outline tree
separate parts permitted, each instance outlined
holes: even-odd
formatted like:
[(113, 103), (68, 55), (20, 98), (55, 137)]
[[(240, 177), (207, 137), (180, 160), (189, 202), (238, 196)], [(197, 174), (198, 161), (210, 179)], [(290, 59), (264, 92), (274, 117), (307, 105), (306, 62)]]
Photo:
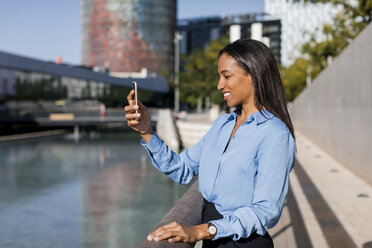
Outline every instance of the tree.
[(280, 67), (280, 69), (283, 85), (286, 98), (287, 101), (292, 101), (306, 86), (306, 80), (308, 64), (308, 61), (302, 58), (298, 58), (292, 65), (287, 68), (284, 67)]
[(7, 100), (27, 100), (31, 101), (44, 100), (55, 100), (62, 99), (67, 97), (67, 87), (58, 84), (55, 77), (49, 77), (51, 78), (46, 78), (35, 80), (28, 80), (30, 79), (23, 80), (18, 78), (16, 79), (15, 88), (16, 95), (12, 96), (6, 96)]
[(191, 107), (195, 106), (199, 97), (203, 98), (207, 97), (211, 97), (212, 102), (218, 104), (222, 104), (223, 100), (216, 87), (219, 79), (217, 70), (218, 62), (217, 56), (219, 51), (230, 42), (229, 41), (227, 35), (217, 40), (212, 41), (204, 50), (196, 50), (187, 56), (183, 57), (183, 60), (185, 60), (184, 69), (180, 74), (180, 97), (181, 101), (187, 102)]
[(290, 67), (281, 67), (281, 74), (286, 95), (287, 101), (292, 101), (306, 86), (306, 81), (307, 71), (310, 70), (312, 79), (316, 77), (327, 65), (329, 61), (336, 57), (364, 28), (367, 24), (371, 22), (372, 16), (372, 0), (359, 0), (354, 3), (358, 4), (350, 4), (351, 0), (305, 0), (306, 2), (317, 3), (330, 3), (336, 6), (342, 6), (341, 12), (334, 17), (332, 24), (324, 24), (322, 27), (322, 32), (325, 36), (327, 38), (319, 42), (315, 38), (315, 34), (312, 34), (310, 40), (302, 46), (301, 51), (304, 57), (297, 59)]
[(372, 1), (370, 0), (359, 0), (355, 1), (347, 0), (305, 0), (306, 2), (317, 3), (330, 3), (336, 6), (342, 6), (343, 10), (343, 14), (345, 14), (349, 19), (362, 26), (362, 30), (365, 26), (365, 25), (371, 22), (372, 14)]
[(302, 52), (306, 58), (307, 57), (310, 62), (310, 66), (314, 76), (317, 76), (327, 65), (329, 60), (332, 59), (342, 52), (342, 51), (364, 28), (367, 24), (371, 22), (372, 14), (372, 0), (358, 0), (356, 5), (350, 4), (351, 0), (306, 0), (309, 2), (326, 3), (330, 3), (336, 6), (342, 6), (342, 11), (334, 17), (332, 24), (323, 24), (322, 31), (326, 38), (324, 41), (316, 41), (314, 33), (311, 37), (310, 41), (306, 43), (302, 46)]

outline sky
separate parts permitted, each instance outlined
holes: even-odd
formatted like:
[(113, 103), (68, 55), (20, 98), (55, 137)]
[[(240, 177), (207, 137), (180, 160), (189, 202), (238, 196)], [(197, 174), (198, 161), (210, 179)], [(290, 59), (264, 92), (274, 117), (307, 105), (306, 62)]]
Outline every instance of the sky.
[[(55, 61), (58, 55), (61, 55), (64, 63), (77, 64), (81, 64), (81, 35), (80, 0), (0, 0), (0, 51), (7, 52), (33, 58), (49, 61)], [(188, 18), (219, 15), (239, 14), (264, 11), (264, 0), (178, 0), (178, 18)]]

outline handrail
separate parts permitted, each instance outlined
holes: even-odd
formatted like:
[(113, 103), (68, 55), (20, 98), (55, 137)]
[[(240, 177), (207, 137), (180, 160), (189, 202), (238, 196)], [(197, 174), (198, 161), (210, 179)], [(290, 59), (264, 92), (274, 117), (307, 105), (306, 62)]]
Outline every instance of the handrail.
[[(157, 225), (154, 229), (161, 226), (165, 225), (174, 221), (184, 224), (189, 225), (196, 225), (201, 223), (201, 215), (203, 198), (202, 197), (198, 190), (198, 181), (196, 181), (167, 214), (163, 218)], [(167, 241), (157, 241), (159, 242), (152, 241), (150, 242), (146, 240), (140, 244), (138, 248), (191, 248), (195, 246), (195, 244), (187, 243), (170, 243)]]

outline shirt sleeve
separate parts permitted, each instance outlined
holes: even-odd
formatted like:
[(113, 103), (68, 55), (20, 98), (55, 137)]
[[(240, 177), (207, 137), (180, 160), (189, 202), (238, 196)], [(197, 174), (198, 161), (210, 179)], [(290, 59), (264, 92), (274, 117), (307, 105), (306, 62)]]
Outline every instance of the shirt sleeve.
[(296, 149), (295, 142), (293, 138), (289, 132), (281, 132), (279, 135), (271, 136), (270, 140), (258, 154), (256, 162), (257, 164), (257, 174), (255, 180), (255, 188), (252, 202), (249, 206), (241, 207), (229, 214), (223, 215), (222, 219), (211, 221), (217, 228), (217, 234), (214, 239), (225, 237), (231, 237), (235, 240), (249, 237), (254, 232), (263, 236), (269, 228), (273, 227), (279, 220), (289, 185), (289, 173), (293, 166)]
[(140, 143), (147, 151), (154, 167), (159, 171), (165, 174), (169, 177), (174, 181), (180, 184), (185, 184), (189, 183), (192, 179), (194, 175), (198, 175), (199, 162), (204, 144), (207, 134), (195, 145), (187, 149), (183, 153), (179, 154), (171, 150), (165, 142), (154, 132), (148, 144), (142, 139)]

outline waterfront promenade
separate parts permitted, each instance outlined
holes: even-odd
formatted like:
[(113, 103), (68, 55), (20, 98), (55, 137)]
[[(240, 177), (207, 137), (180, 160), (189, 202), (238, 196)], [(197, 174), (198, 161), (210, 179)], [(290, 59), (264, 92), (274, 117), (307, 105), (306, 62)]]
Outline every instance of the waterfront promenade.
[[(276, 248), (295, 247), (312, 247), (316, 248), (351, 247), (365, 248), (372, 247), (372, 186), (354, 174), (339, 162), (317, 146), (301, 133), (296, 132), (297, 144), (297, 150), (296, 163), (290, 175), (291, 185), (284, 207), (281, 219), (275, 227), (269, 230)], [(35, 146), (30, 140), (23, 145), (32, 146), (33, 156), (43, 158), (53, 156), (46, 161), (65, 161), (54, 157), (65, 155), (73, 160), (63, 165), (62, 178), (66, 177), (64, 173), (69, 175), (82, 174), (88, 167), (83, 170), (75, 167), (74, 157), (82, 157), (78, 154), (86, 154), (85, 160), (92, 164), (87, 172), (92, 173), (92, 166), (107, 175), (107, 179), (114, 178), (118, 171), (127, 176), (119, 180), (114, 180), (112, 186), (107, 187), (107, 182), (103, 182), (103, 188), (107, 188), (114, 192), (119, 192), (115, 189), (121, 185), (128, 189), (130, 175), (142, 175), (150, 185), (156, 185), (155, 178), (160, 180), (163, 186), (156, 186), (163, 195), (166, 189), (170, 190), (170, 196), (174, 194), (169, 180), (159, 174), (146, 160), (147, 155), (139, 146), (136, 135), (132, 134), (135, 143), (128, 154), (136, 154), (140, 151), (140, 166), (134, 166), (137, 162), (129, 155), (131, 167), (128, 171), (124, 157), (113, 159), (114, 167), (111, 162), (116, 151), (121, 154), (122, 148), (112, 147), (112, 141), (87, 148), (87, 141), (82, 140), (77, 144), (71, 140), (60, 141), (55, 144), (47, 139)], [(207, 114), (188, 114), (186, 119), (176, 121), (184, 147), (190, 146), (197, 142), (208, 129), (212, 123)], [(23, 215), (21, 219), (16, 217), (16, 223), (22, 223), (22, 232), (28, 232), (31, 238), (35, 239), (44, 231), (45, 227), (51, 220), (47, 219), (47, 224), (39, 220), (43, 227), (36, 230), (24, 229), (32, 222), (27, 220), (33, 216), (23, 211), (41, 211), (40, 208), (29, 203), (24, 206), (10, 207), (14, 202), (10, 201), (1, 205), (6, 210), (8, 205), (15, 213), (19, 210)], [(117, 241), (122, 244), (130, 244), (129, 248), (144, 239), (148, 231), (154, 228), (154, 224), (147, 223), (147, 230), (143, 230), (135, 241), (131, 235), (132, 231), (125, 229), (126, 225), (116, 226), (116, 221), (103, 218), (107, 225), (121, 231), (124, 236)], [(182, 208), (178, 211), (174, 211), (175, 215), (167, 215), (172, 218), (181, 215), (189, 219), (188, 213), (199, 212), (195, 204), (191, 202), (199, 197), (189, 197), (180, 201)], [(130, 187), (132, 191), (142, 195), (145, 191), (139, 189), (152, 188), (151, 193), (147, 193), (140, 197), (142, 206), (151, 207), (155, 200), (149, 196), (153, 194), (153, 186)], [(118, 207), (114, 202), (108, 201), (104, 208), (104, 212), (111, 215), (127, 211)], [(146, 215), (146, 219), (151, 218), (155, 224), (157, 218), (161, 218), (167, 210), (165, 206), (158, 209), (159, 213), (155, 214), (153, 208), (150, 215)], [(60, 191), (40, 190), (36, 187), (37, 192), (43, 192), (42, 196), (47, 199), (54, 195), (58, 195)], [(183, 244), (175, 244), (167, 246), (153, 244), (142, 247), (190, 247)], [(66, 220), (68, 227), (74, 227), (78, 214)], [(3, 188), (3, 200), (7, 199), (7, 195), (15, 192), (13, 188)], [(89, 185), (90, 178), (96, 180), (96, 176), (84, 176), (83, 185)], [(46, 167), (42, 167), (43, 176), (39, 178), (48, 178), (56, 173), (46, 174)], [(16, 181), (8, 182), (3, 173), (2, 182), (6, 185), (15, 185)], [(176, 201), (181, 195), (177, 193), (177, 197), (167, 197), (167, 203)], [(64, 226), (52, 227), (55, 234), (60, 233)], [(70, 243), (77, 248), (78, 238), (74, 237)], [(143, 210), (139, 209), (133, 212), (138, 216), (143, 216)], [(94, 241), (102, 244), (109, 242), (110, 238), (105, 239)], [(29, 169), (25, 170), (28, 176), (34, 175), (27, 173), (36, 165), (28, 164)], [(101, 197), (100, 192), (95, 193), (91, 192), (91, 196)], [(0, 233), (7, 234), (10, 230), (0, 229)], [(4, 221), (11, 217), (7, 217), (3, 214), (0, 218)], [(24, 190), (20, 185), (17, 189), (18, 194)], [(112, 208), (106, 208), (107, 204), (114, 207), (115, 211), (111, 212)], [(99, 237), (106, 237), (103, 229)], [(38, 247), (47, 247), (48, 241)], [(48, 215), (57, 214), (49, 209)], [(49, 133), (45, 135), (60, 135), (60, 133)], [(73, 145), (74, 149), (67, 148), (69, 143)], [(10, 221), (4, 226), (13, 227)], [(124, 193), (127, 205), (129, 197)], [(87, 223), (88, 219), (84, 216), (83, 223)], [(93, 219), (99, 224), (103, 220)], [(32, 155), (24, 150), (22, 154)], [(137, 194), (133, 194), (133, 198), (138, 199)], [(57, 184), (65, 185), (63, 180)], [(194, 195), (198, 194), (194, 186)], [(11, 239), (4, 237), (4, 242)], [(83, 204), (86, 208), (91, 204)], [(88, 229), (83, 233), (91, 233)], [(52, 240), (58, 240), (54, 235)], [(122, 167), (117, 165), (119, 160)], [(51, 148), (52, 156), (48, 152)], [(98, 160), (100, 165), (95, 165)], [(120, 140), (121, 146), (124, 140)], [(40, 193), (35, 194), (39, 198)], [(201, 247), (200, 243), (195, 247)], [(123, 194), (124, 188), (119, 195)], [(29, 192), (27, 197), (31, 198)], [(73, 155), (69, 154), (74, 151)]]
[[(296, 132), (297, 146), (296, 162), (290, 176), (290, 190), (288, 194), (280, 221), (275, 227), (269, 230), (276, 248), (296, 247), (300, 248), (307, 247), (325, 248), (342, 247), (354, 247), (365, 248), (372, 247), (372, 186), (354, 174), (340, 163), (322, 150), (301, 133)], [(185, 120), (177, 122), (182, 138), (188, 141), (183, 143), (185, 147), (192, 145), (191, 136), (196, 143), (198, 132), (201, 137), (211, 124), (206, 114), (189, 114)]]

